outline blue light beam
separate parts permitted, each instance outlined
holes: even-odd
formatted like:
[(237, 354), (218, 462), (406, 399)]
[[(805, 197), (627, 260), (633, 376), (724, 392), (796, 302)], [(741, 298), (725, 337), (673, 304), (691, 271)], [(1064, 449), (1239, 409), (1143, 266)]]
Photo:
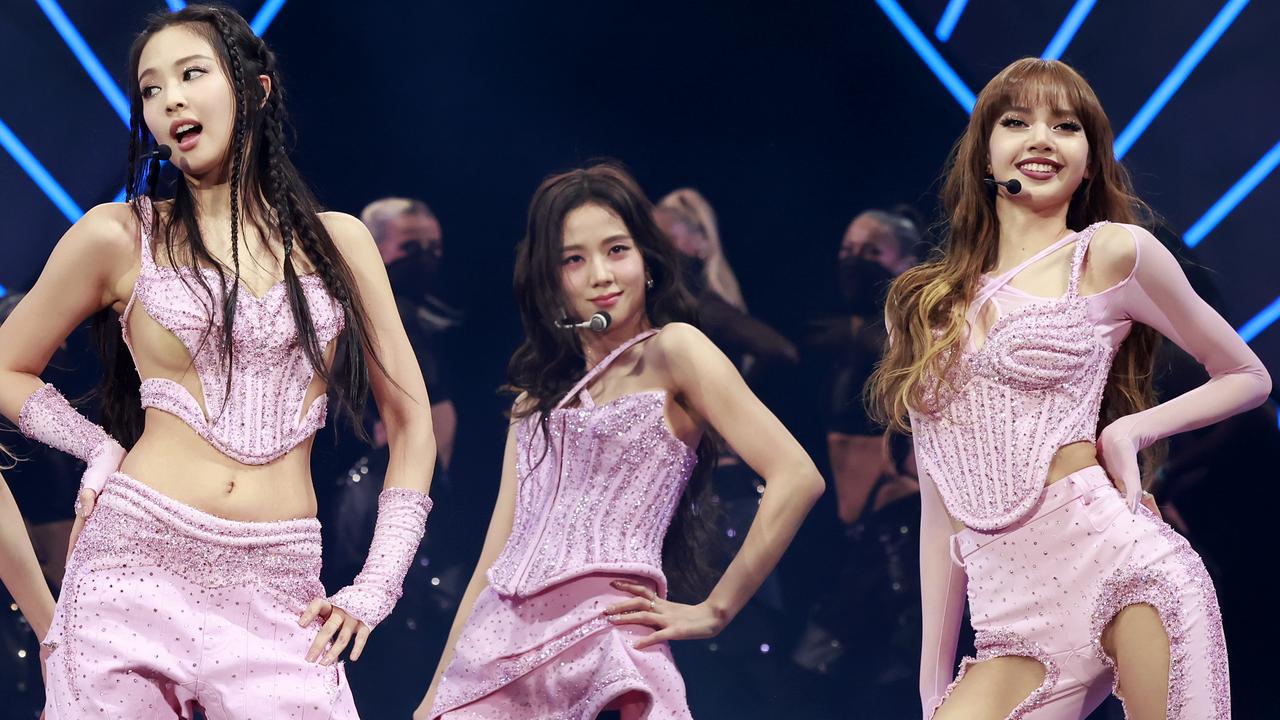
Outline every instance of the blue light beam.
[(266, 0), (263, 5), (250, 23), (251, 27), (255, 34), (259, 36), (263, 35), (274, 19), (286, 0)]
[(1280, 165), (1280, 141), (1267, 152), (1267, 153), (1192, 225), (1183, 236), (1185, 244), (1194, 248), (1247, 196)]
[(1115, 144), (1115, 154), (1118, 160), (1125, 155), (1174, 95), (1203, 58), (1213, 47), (1250, 0), (1229, 0), (1217, 15), (1117, 138)]
[(967, 113), (971, 113), (976, 101), (976, 96), (929, 42), (925, 36), (912, 21), (896, 0), (876, 0), (878, 6), (885, 12), (889, 19)]
[(19, 165), (62, 212), (72, 224), (84, 214), (71, 197), (17, 137), (4, 122), (0, 119), (0, 143)]
[(948, 4), (935, 30), (935, 35), (940, 41), (944, 43), (948, 42), (967, 4), (967, 0), (949, 0)]
[(1253, 318), (1240, 327), (1237, 332), (1246, 342), (1250, 342), (1266, 329), (1280, 318), (1280, 298), (1279, 296)]
[(129, 120), (129, 104), (123, 92), (107, 72), (71, 21), (67, 17), (55, 0), (35, 0), (112, 107), (127, 127)]
[(186, 4), (184, 0), (167, 0), (167, 4), (171, 11), (177, 12), (185, 8)]
[(1041, 56), (1044, 60), (1056, 60), (1060, 59), (1096, 3), (1096, 0), (1077, 0), (1073, 7)]

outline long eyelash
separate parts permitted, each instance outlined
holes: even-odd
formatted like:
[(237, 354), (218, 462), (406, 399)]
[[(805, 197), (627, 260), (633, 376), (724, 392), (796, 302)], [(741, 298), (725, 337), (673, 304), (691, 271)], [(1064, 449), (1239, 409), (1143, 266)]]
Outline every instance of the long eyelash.
[(1022, 123), (1021, 119), (1010, 117), (1001, 119), (1000, 124), (1002, 126), (1007, 127), (1015, 123)]
[(1071, 131), (1076, 132), (1082, 130), (1082, 126), (1076, 122), (1065, 122), (1059, 126), (1064, 127)]

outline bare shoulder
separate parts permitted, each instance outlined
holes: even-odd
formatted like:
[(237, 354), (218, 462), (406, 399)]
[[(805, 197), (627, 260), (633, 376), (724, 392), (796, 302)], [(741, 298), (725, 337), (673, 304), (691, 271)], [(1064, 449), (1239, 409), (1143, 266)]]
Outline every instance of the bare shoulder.
[(372, 273), (374, 269), (382, 267), (382, 261), (372, 236), (368, 229), (357, 217), (341, 212), (330, 211), (317, 214), (333, 241), (340, 254), (358, 275)]
[(699, 368), (713, 367), (718, 358), (723, 358), (723, 354), (713, 342), (698, 328), (688, 323), (674, 322), (665, 325), (650, 342), (645, 344), (645, 357), (661, 372), (667, 376), (673, 385), (680, 385), (694, 375)]
[(345, 254), (351, 251), (358, 251), (363, 248), (373, 245), (373, 239), (366, 226), (358, 218), (346, 213), (334, 211), (318, 212), (318, 216), (340, 250)]
[(83, 215), (67, 233), (66, 240), (75, 250), (90, 252), (100, 259), (132, 259), (139, 236), (139, 224), (132, 207), (127, 203), (113, 203), (98, 204)]
[(690, 356), (716, 348), (701, 330), (690, 324), (682, 322), (672, 322), (663, 326), (646, 348), (646, 352), (652, 352), (661, 360), (671, 360)]
[(1138, 242), (1142, 234), (1149, 234), (1140, 227), (1117, 223), (1108, 223), (1096, 231), (1089, 245), (1086, 267), (1086, 283), (1100, 289), (1110, 287), (1121, 283), (1131, 275), (1136, 265), (1138, 257)]

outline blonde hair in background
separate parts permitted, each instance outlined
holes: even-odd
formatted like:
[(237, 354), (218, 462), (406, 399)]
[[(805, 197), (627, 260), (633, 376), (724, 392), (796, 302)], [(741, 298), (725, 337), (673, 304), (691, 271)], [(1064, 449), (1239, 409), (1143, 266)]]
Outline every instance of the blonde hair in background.
[(435, 217), (430, 208), (423, 202), (419, 200), (399, 197), (387, 197), (371, 202), (361, 212), (360, 219), (364, 223), (376, 240), (380, 241), (385, 231), (385, 224), (391, 219), (408, 214), (420, 214)]
[(746, 305), (737, 279), (725, 256), (721, 243), (715, 213), (707, 200), (695, 188), (678, 188), (659, 200), (658, 207), (671, 209), (691, 220), (707, 240), (708, 248), (705, 257), (701, 258), (704, 262), (704, 275), (708, 288), (737, 308), (746, 311)]

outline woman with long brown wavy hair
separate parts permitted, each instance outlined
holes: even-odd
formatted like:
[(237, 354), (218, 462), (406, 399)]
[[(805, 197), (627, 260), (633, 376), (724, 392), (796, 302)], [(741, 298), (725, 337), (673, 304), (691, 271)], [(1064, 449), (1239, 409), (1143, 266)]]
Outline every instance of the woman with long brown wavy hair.
[[(890, 428), (913, 433), (922, 487), (921, 564), (923, 623), (920, 688), (925, 718), (1084, 718), (1114, 687), (1132, 718), (1225, 718), (1230, 716), (1226, 650), (1213, 586), (1196, 552), (1143, 504), (1138, 456), (1164, 437), (1212, 423), (1262, 403), (1271, 381), (1255, 354), (1219, 315), (1194, 293), (1173, 256), (1140, 223), (1150, 217), (1112, 153), (1113, 132), (1096, 96), (1081, 76), (1062, 62), (1022, 59), (1005, 68), (981, 91), (966, 131), (952, 151), (943, 192), (947, 234), (940, 255), (901, 276), (891, 288), (886, 309), (892, 343), (869, 388), (871, 407)], [(1155, 405), (1151, 385), (1152, 356), (1161, 334), (1203, 362), (1212, 379), (1185, 395)], [(966, 588), (979, 656), (966, 659), (953, 682), (954, 656)]]

